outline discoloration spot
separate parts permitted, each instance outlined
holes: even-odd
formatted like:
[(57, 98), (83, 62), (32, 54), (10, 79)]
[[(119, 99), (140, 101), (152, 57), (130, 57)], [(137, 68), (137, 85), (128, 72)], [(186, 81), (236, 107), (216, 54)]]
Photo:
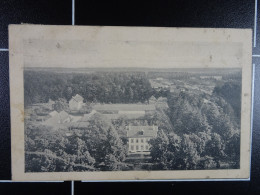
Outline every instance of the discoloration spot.
[(212, 55), (210, 55), (209, 60), (210, 58), (210, 62), (212, 62)]
[(20, 122), (24, 122), (25, 115), (24, 110), (24, 104), (14, 104), (13, 106), (20, 111), (21, 116), (20, 120), (22, 121)]
[(249, 94), (248, 93), (244, 93), (244, 95), (246, 98)]
[(231, 36), (229, 34), (227, 37), (227, 40), (229, 40)]
[(210, 176), (206, 176), (206, 179), (210, 179)]
[(58, 42), (56, 45), (56, 46), (58, 49), (62, 47), (61, 46)]

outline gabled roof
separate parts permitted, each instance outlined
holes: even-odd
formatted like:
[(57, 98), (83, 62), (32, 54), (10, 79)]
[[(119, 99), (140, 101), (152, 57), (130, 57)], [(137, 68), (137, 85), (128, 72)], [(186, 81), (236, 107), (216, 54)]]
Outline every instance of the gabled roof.
[(155, 106), (150, 104), (97, 104), (93, 106), (93, 109), (99, 111), (140, 111), (155, 110)]
[(84, 115), (80, 120), (80, 121), (85, 122), (85, 121), (89, 121), (89, 120), (96, 112), (97, 111), (93, 110), (88, 114), (84, 114)]
[(58, 114), (58, 112), (57, 111), (53, 111), (49, 113), (49, 115), (54, 116)]
[(80, 102), (84, 100), (84, 98), (78, 94), (74, 95), (76, 96), (73, 96), (71, 100), (73, 100), (77, 102)]
[(153, 96), (151, 96), (149, 100), (153, 100), (156, 101), (156, 98)]
[(160, 97), (159, 96), (158, 101), (167, 101), (167, 98), (165, 97)]
[(69, 114), (67, 112), (63, 111), (62, 111), (59, 113), (58, 114), (59, 119), (63, 121), (64, 120), (66, 120), (69, 116)]
[(134, 138), (141, 137), (157, 137), (158, 127), (156, 126), (128, 126), (127, 135), (127, 137), (136, 137)]
[(50, 104), (54, 104), (56, 102), (51, 99), (48, 99), (50, 100), (46, 103)]
[(50, 125), (54, 125), (59, 123), (60, 120), (61, 122), (61, 123), (65, 120), (69, 118), (69, 114), (67, 112), (63, 111), (60, 111), (62, 112), (55, 114), (57, 115), (54, 115), (50, 118), (47, 120), (43, 122), (43, 124)]

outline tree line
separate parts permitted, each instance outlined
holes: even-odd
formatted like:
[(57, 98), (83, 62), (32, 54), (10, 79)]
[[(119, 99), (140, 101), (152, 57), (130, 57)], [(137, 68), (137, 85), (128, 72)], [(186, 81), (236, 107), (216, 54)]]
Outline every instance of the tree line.
[(134, 103), (141, 102), (143, 103), (148, 100), (153, 93), (153, 89), (152, 89), (148, 79), (146, 78), (145, 73), (139, 72), (136, 73), (132, 72), (96, 72), (87, 74), (73, 73), (63, 73), (39, 71), (24, 71), (24, 85), (25, 105), (47, 102), (49, 99), (56, 100), (62, 98), (69, 101), (74, 94), (79, 94), (86, 100), (90, 102), (111, 103)]

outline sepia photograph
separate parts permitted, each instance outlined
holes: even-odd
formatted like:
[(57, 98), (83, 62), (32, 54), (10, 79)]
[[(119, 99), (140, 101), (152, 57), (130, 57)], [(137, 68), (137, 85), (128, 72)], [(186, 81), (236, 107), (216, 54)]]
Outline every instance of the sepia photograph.
[(12, 143), (12, 172), (14, 180), (160, 180), (187, 179), (216, 179), (249, 178), (250, 167), (251, 103), (251, 31), (243, 29), (210, 29), (135, 27), (83, 27), (28, 25), (10, 25), (9, 29), (10, 49), (10, 84)]
[(94, 69), (24, 68), (25, 135), (25, 172), (59, 172), (82, 171), (116, 171), (147, 170), (177, 170), (236, 169), (240, 167), (241, 76), (241, 69), (151, 69), (104, 69), (100, 68)]

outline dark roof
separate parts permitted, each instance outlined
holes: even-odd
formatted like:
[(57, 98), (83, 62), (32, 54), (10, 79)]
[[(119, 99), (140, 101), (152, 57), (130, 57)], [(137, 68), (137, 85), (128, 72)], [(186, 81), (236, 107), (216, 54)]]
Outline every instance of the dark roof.
[(99, 111), (144, 111), (155, 110), (155, 106), (154, 105), (144, 104), (97, 104), (95, 105), (94, 105), (93, 109)]
[(156, 126), (128, 126), (127, 135), (127, 137), (157, 137), (158, 127)]

